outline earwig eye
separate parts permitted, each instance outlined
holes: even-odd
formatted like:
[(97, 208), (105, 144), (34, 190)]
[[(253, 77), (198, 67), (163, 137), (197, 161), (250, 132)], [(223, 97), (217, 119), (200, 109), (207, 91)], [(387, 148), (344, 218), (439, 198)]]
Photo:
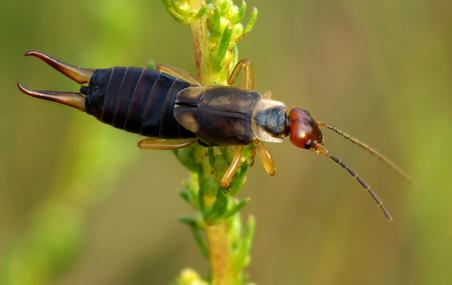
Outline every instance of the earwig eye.
[(304, 148), (306, 149), (310, 149), (312, 146), (312, 140), (309, 139), (305, 144)]

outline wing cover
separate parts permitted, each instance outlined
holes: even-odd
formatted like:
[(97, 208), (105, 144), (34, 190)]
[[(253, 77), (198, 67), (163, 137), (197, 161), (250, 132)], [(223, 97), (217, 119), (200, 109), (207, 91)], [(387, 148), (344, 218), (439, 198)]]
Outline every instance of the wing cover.
[(243, 145), (251, 143), (255, 138), (252, 126), (253, 114), (256, 104), (263, 98), (260, 94), (254, 91), (248, 91), (233, 87), (219, 86), (212, 87), (189, 87), (179, 92), (176, 98), (175, 104), (174, 115), (179, 124), (185, 128), (195, 133), (201, 141), (208, 145)]

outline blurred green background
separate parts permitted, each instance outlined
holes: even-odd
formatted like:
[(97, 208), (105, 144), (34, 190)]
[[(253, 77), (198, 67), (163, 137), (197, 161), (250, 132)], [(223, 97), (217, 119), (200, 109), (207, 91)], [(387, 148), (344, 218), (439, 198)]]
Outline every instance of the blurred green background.
[[(395, 218), (394, 223), (387, 223), (370, 199), (347, 174), (329, 161), (294, 147), (288, 142), (278, 145), (268, 145), (277, 163), (277, 177), (267, 177), (259, 165), (252, 168), (242, 195), (253, 197), (245, 212), (256, 216), (257, 228), (250, 271), (252, 280), (261, 284), (452, 284), (452, 183), (450, 179), (452, 154), (452, 2), (443, 0), (358, 1), (352, 0), (250, 1), (248, 6), (257, 6), (260, 12), (256, 27), (239, 46), (241, 57), (250, 58), (254, 64), (257, 90), (273, 90), (273, 96), (291, 106), (307, 108), (315, 118), (332, 123), (367, 142), (391, 157), (415, 177), (416, 183), (411, 186), (378, 161), (339, 137), (327, 132), (325, 136), (330, 150), (356, 169), (382, 196)], [(1, 100), (0, 127), (0, 285), (59, 284), (168, 284), (187, 265), (204, 273), (208, 266), (198, 251), (188, 229), (176, 221), (179, 215), (192, 212), (177, 195), (182, 180), (187, 177), (187, 172), (177, 161), (171, 152), (139, 151), (136, 146), (139, 136), (116, 130), (72, 109), (23, 96), (15, 86), (17, 80), (35, 89), (77, 90), (78, 86), (36, 60), (21, 57), (26, 50), (38, 49), (72, 64), (90, 67), (110, 67), (114, 65), (145, 66), (151, 60), (174, 65), (195, 73), (190, 31), (170, 17), (159, 0), (32, 1), (0, 0), (0, 72)]]

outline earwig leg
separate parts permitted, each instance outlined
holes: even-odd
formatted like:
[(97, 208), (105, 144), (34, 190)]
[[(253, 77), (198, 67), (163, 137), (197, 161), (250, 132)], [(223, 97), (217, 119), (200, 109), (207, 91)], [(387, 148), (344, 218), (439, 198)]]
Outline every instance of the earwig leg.
[[(244, 75), (243, 84), (243, 88), (247, 90), (252, 90), (254, 87), (254, 74), (251, 62), (249, 59), (241, 59), (235, 66), (229, 76), (227, 80), (227, 81), (229, 85), (233, 85), (237, 79), (237, 78), (239, 74), (243, 69)], [(251, 166), (254, 165), (254, 160), (256, 152), (256, 151), (255, 147), (253, 147), (251, 159)], [(226, 173), (222, 180), (223, 181), (227, 173)], [(231, 164), (230, 169), (232, 165), (233, 164)]]
[(268, 175), (273, 176), (276, 174), (276, 168), (272, 157), (270, 152), (269, 152), (261, 141), (255, 141), (254, 144), (255, 148), (265, 170)]
[(272, 97), (272, 92), (269, 90), (268, 90), (264, 92), (262, 96), (263, 96), (264, 99), (271, 99)]
[(252, 90), (254, 87), (254, 74), (253, 69), (251, 63), (249, 59), (242, 59), (236, 64), (227, 81), (229, 85), (233, 85), (242, 69), (244, 70), (244, 89), (248, 90)]
[(30, 96), (35, 97), (42, 99), (56, 102), (73, 107), (82, 111), (85, 111), (85, 97), (80, 95), (81, 94), (73, 92), (55, 91), (48, 91), (32, 90), (27, 88), (19, 83), (17, 83), (17, 87), (21, 90), (20, 91)]
[(197, 79), (187, 72), (186, 71), (170, 65), (164, 64), (157, 64), (155, 69), (161, 72), (168, 74), (186, 81), (192, 84), (197, 86), (201, 86), (202, 85)]
[(151, 137), (153, 138), (147, 138), (140, 141), (137, 144), (140, 149), (144, 149), (165, 150), (175, 150), (186, 147), (196, 142), (196, 139), (191, 138), (187, 139), (167, 139), (155, 138)]
[(59, 72), (71, 79), (81, 84), (88, 83), (90, 80), (95, 70), (93, 69), (89, 69), (77, 67), (64, 63), (53, 58), (43, 53), (36, 51), (29, 51), (25, 53), (25, 56), (32, 56), (36, 57), (40, 59), (52, 67)]
[(241, 153), (242, 147), (240, 146), (236, 146), (234, 150), (234, 156), (232, 161), (222, 178), (220, 182), (221, 187), (226, 189), (229, 188), (230, 184), (231, 183), (234, 176), (240, 165), (240, 162), (242, 157)]

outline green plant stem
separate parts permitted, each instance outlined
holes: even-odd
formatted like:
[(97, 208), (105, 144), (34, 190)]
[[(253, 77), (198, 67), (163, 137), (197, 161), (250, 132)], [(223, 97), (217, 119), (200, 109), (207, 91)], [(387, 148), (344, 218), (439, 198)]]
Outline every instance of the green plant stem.
[[(207, 34), (206, 27), (206, 17), (204, 16), (192, 22), (191, 27), (194, 48), (198, 79), (200, 79), (202, 84), (208, 84), (210, 66)], [(199, 9), (205, 5), (205, 0), (194, 0), (193, 4), (196, 9)]]
[(207, 227), (207, 237), (209, 252), (209, 258), (211, 266), (212, 272), (212, 284), (219, 285), (230, 285), (235, 283), (234, 280), (236, 279), (234, 275), (233, 268), (231, 261), (229, 249), (229, 245), (226, 228), (227, 224), (223, 222), (217, 225), (212, 225)]
[[(229, 243), (227, 233), (227, 226), (225, 221), (215, 225), (208, 225), (206, 230), (207, 238), (207, 243), (212, 274), (212, 284), (219, 285), (229, 285), (234, 284), (235, 277), (233, 271), (231, 255), (229, 248)], [(208, 85), (212, 84), (216, 81), (213, 77), (212, 65), (210, 59), (206, 26), (206, 17), (203, 16), (192, 22), (191, 27), (198, 77), (203, 84)], [(193, 4), (197, 10), (206, 5), (205, 0), (195, 0)], [(209, 196), (205, 196), (205, 200), (206, 206), (210, 206), (212, 202)]]
[[(208, 258), (211, 268), (208, 280), (202, 280), (191, 270), (185, 269), (176, 281), (178, 285), (192, 285), (195, 279), (200, 284), (221, 285), (242, 285), (249, 281), (245, 270), (250, 260), (250, 248), (255, 226), (254, 219), (250, 217), (243, 232), (240, 211), (250, 200), (235, 198), (245, 181), (247, 172), (252, 162), (253, 150), (251, 145), (242, 147), (242, 160), (228, 191), (220, 187), (220, 180), (231, 162), (234, 152), (234, 148), (225, 146), (205, 147), (194, 143), (192, 146), (174, 151), (178, 160), (194, 174), (184, 185), (181, 197), (199, 212), (193, 217), (183, 217), (179, 220), (189, 226), (198, 245), (203, 254)], [(245, 26), (242, 22), (247, 9), (246, 2), (242, 1), (240, 6), (235, 5), (233, 0), (162, 0), (169, 14), (180, 23), (190, 26), (192, 35), (198, 80), (205, 86), (220, 85), (228, 85), (227, 80), (228, 75), (233, 66), (237, 63), (238, 55), (237, 43), (252, 29), (257, 17), (257, 9), (253, 7), (249, 20)]]

